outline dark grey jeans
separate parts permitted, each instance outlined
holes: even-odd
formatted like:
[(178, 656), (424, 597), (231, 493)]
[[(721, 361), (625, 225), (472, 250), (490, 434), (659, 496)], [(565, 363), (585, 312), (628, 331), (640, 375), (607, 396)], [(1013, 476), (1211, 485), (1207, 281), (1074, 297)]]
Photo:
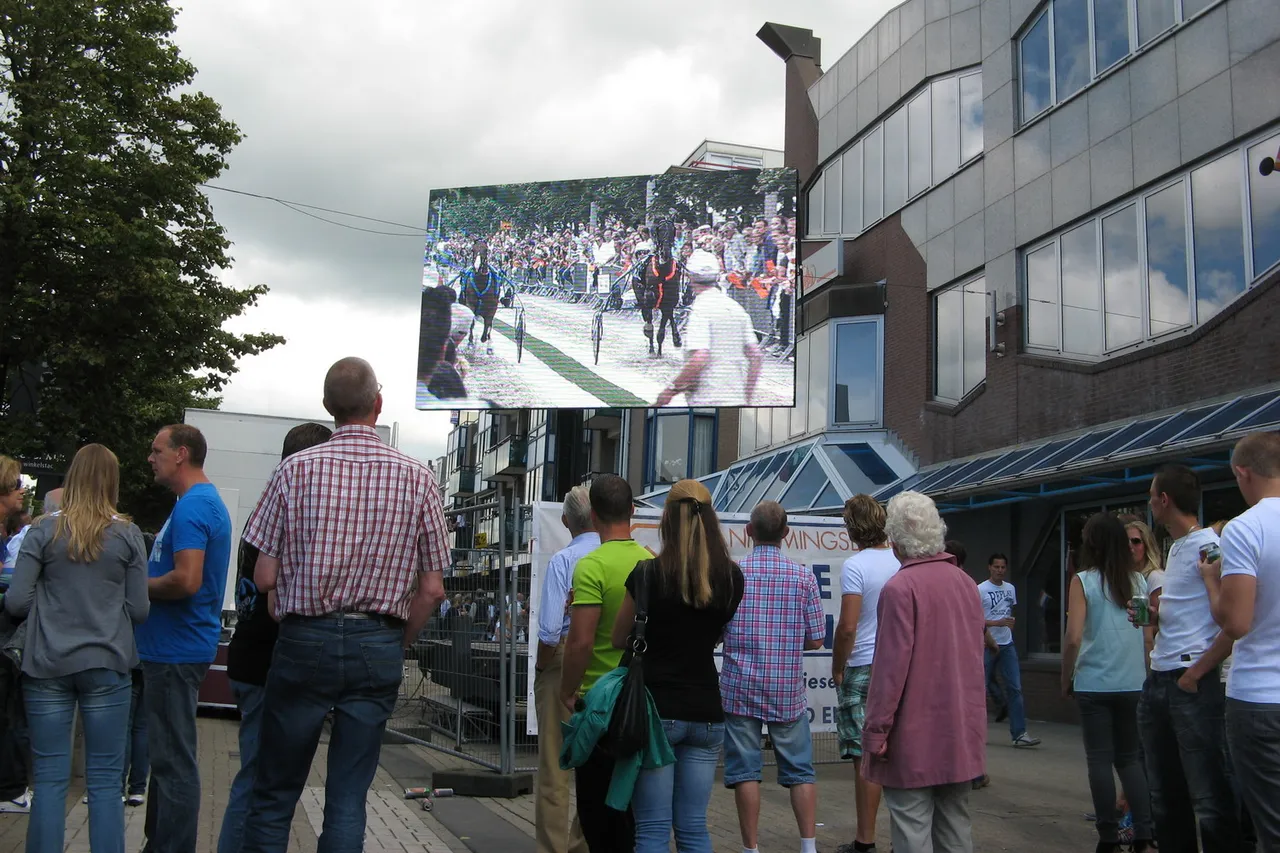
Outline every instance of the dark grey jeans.
[(1152, 838), (1151, 800), (1145, 770), (1142, 764), (1137, 718), (1141, 692), (1119, 693), (1077, 693), (1088, 772), (1089, 783), (1097, 818), (1096, 827), (1101, 841), (1118, 843), (1120, 814), (1116, 808), (1116, 793), (1113, 766), (1122, 784), (1133, 815), (1135, 839), (1148, 840)]
[(1240, 853), (1252, 850), (1243, 832), (1241, 807), (1234, 785), (1226, 743), (1225, 690), (1217, 667), (1198, 682), (1198, 692), (1188, 694), (1176, 685), (1184, 669), (1149, 674), (1137, 715), (1143, 740), (1155, 824), (1162, 853), (1197, 853), (1197, 823), (1204, 853)]
[(151, 777), (146, 808), (144, 853), (195, 853), (197, 843), (201, 788), (197, 758), (196, 710), (199, 689), (210, 664), (167, 664), (142, 662), (145, 685), (143, 694), (147, 715), (147, 728), (151, 767)]
[(1259, 853), (1280, 853), (1280, 705), (1251, 703), (1228, 699), (1226, 706), (1227, 730), (1236, 778), (1257, 836)]

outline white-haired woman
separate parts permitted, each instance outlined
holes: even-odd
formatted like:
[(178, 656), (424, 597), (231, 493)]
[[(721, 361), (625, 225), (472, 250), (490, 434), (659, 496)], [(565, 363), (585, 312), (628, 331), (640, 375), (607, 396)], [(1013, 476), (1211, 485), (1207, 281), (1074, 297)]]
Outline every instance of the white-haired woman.
[(893, 848), (902, 853), (924, 850), (972, 851), (967, 797), (973, 780), (985, 772), (986, 712), (983, 657), (984, 616), (974, 582), (957, 565), (953, 556), (944, 552), (946, 527), (933, 501), (921, 493), (907, 491), (889, 501), (885, 531), (902, 566), (880, 591), (876, 648), (865, 715), (863, 775), (883, 788), (883, 799), (890, 813)]

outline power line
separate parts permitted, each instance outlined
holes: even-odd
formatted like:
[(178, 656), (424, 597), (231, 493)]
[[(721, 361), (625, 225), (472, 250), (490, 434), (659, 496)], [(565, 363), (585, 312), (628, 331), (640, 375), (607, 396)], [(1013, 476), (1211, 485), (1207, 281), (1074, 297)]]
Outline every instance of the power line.
[[(255, 193), (211, 184), (201, 184), (207, 189), (273, 202), (302, 215), (333, 225), (361, 232), (386, 236), (425, 238), (426, 234), (420, 227), (397, 222), (300, 202), (287, 200), (264, 194)], [(362, 228), (333, 220), (307, 212), (313, 210), (345, 217), (413, 230), (409, 234)]]

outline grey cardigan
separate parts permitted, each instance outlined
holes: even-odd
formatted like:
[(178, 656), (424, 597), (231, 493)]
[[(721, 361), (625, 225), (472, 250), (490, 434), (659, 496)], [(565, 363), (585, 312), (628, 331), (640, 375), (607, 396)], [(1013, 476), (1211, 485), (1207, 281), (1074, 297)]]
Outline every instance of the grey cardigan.
[(140, 530), (133, 523), (115, 522), (104, 533), (103, 550), (93, 563), (73, 562), (67, 555), (67, 539), (55, 540), (56, 515), (38, 520), (28, 532), (17, 557), (13, 580), (4, 598), (4, 607), (14, 618), (30, 617), (21, 672), (35, 678), (58, 678), (98, 667), (127, 674), (138, 662), (133, 626), (145, 621), (149, 612), (147, 555)]

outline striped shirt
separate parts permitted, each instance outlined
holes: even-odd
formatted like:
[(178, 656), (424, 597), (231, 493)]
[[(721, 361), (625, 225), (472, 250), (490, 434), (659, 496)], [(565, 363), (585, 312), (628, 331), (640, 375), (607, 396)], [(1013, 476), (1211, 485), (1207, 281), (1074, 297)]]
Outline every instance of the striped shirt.
[(803, 653), (805, 644), (826, 637), (825, 616), (816, 579), (808, 568), (784, 556), (778, 546), (758, 545), (740, 564), (745, 580), (745, 593), (733, 619), (725, 629), (721, 690), (725, 713), (771, 722), (792, 722), (807, 711)]
[(379, 613), (406, 620), (419, 572), (442, 571), (451, 562), (444, 517), (436, 478), (427, 466), (382, 443), (373, 427), (350, 425), (338, 428), (328, 441), (294, 454), (279, 464), (245, 528), (244, 540), (282, 563), (277, 587), (280, 615), (318, 616), (338, 612)]

